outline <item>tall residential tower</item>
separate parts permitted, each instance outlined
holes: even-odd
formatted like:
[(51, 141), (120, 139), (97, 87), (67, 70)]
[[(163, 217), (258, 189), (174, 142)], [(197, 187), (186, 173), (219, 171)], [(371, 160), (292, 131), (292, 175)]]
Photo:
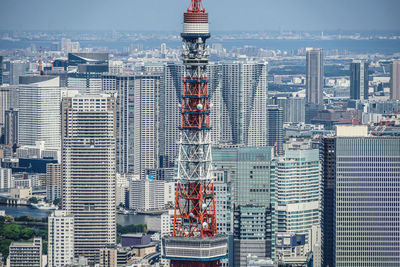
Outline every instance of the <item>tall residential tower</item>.
[(74, 242), (75, 256), (85, 255), (91, 264), (98, 262), (99, 250), (106, 245), (114, 245), (116, 241), (116, 210), (115, 199), (116, 165), (115, 110), (115, 103), (114, 98), (107, 95), (79, 95), (74, 97), (64, 98), (62, 102), (62, 161), (63, 191), (62, 202), (64, 210), (74, 216), (75, 230)]

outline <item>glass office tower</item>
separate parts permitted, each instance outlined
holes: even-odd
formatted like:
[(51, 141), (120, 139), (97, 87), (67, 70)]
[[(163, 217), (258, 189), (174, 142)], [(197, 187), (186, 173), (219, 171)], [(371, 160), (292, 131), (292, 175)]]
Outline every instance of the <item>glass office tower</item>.
[(400, 137), (337, 137), (335, 141), (336, 165), (335, 169), (336, 177), (335, 185), (334, 218), (335, 228), (334, 267), (355, 266), (400, 266), (400, 260)]

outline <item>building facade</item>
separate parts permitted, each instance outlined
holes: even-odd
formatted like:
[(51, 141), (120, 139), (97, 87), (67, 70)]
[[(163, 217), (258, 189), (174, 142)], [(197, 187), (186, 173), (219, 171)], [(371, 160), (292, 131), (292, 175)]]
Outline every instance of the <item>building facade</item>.
[(56, 199), (61, 199), (62, 183), (62, 175), (61, 164), (57, 163), (50, 163), (46, 164), (46, 189), (47, 199), (52, 200), (52, 201)]
[(107, 95), (79, 95), (74, 97), (64, 98), (62, 104), (62, 164), (63, 194), (62, 199), (63, 209), (75, 217), (75, 235), (74, 244), (76, 256), (85, 255), (92, 264), (98, 262), (99, 250), (106, 245), (114, 245), (116, 241), (116, 208), (115, 201), (116, 167), (116, 141), (115, 118), (115, 99)]
[(368, 86), (369, 78), (369, 73), (368, 62), (360, 61), (353, 61), (350, 66), (350, 99), (362, 99), (360, 100), (368, 99), (368, 94), (369, 84)]
[(274, 216), (275, 234), (282, 233), (287, 233), (304, 234), (306, 238), (306, 245), (308, 245), (308, 251), (312, 250), (311, 243), (312, 227), (316, 226), (320, 227), (321, 219), (321, 200), (322, 196), (321, 177), (321, 167), (319, 161), (319, 151), (315, 149), (311, 150), (286, 150), (284, 157), (278, 159), (276, 176), (275, 193), (276, 203), (274, 209)]
[(130, 209), (146, 211), (153, 210), (161, 210), (165, 208), (164, 201), (164, 190), (165, 182), (160, 180), (139, 179), (141, 180), (136, 180), (130, 181), (130, 202), (129, 207)]
[(107, 76), (103, 75), (103, 91), (108, 92), (117, 93), (116, 102), (116, 115), (117, 147), (117, 172), (122, 174), (133, 173), (134, 169), (134, 98), (135, 100), (134, 91), (134, 76), (126, 75), (117, 75)]
[(0, 168), (0, 189), (6, 189), (11, 188), (11, 184), (12, 170), (9, 168)]
[(63, 210), (55, 210), (48, 218), (48, 267), (61, 267), (73, 264), (74, 254), (74, 219), (72, 215)]
[(267, 77), (268, 67), (267, 63), (243, 63), (222, 63), (222, 108), (220, 122), (220, 141), (236, 144), (243, 144), (247, 146), (267, 146), (267, 114)]
[(391, 64), (391, 77), (390, 81), (391, 99), (394, 100), (400, 100), (400, 60), (393, 60), (393, 62)]
[(158, 143), (159, 123), (159, 105), (160, 83), (160, 76), (156, 75), (137, 75), (134, 80), (134, 136), (133, 140), (134, 152), (134, 166), (133, 173), (141, 176), (144, 178), (146, 170), (153, 170), (158, 168), (159, 158), (159, 147)]
[(306, 102), (309, 104), (314, 104), (319, 105), (323, 104), (323, 98), (324, 76), (324, 57), (322, 48), (306, 48), (306, 86), (307, 84), (306, 93)]
[(288, 122), (298, 123), (299, 122), (305, 122), (305, 100), (304, 98), (296, 97), (277, 97), (273, 100), (275, 105), (277, 105), (283, 109), (283, 120), (285, 123)]
[(283, 141), (284, 136), (283, 127), (283, 110), (282, 108), (275, 105), (268, 105), (267, 110), (267, 119), (268, 121), (267, 126), (268, 124), (267, 131), (267, 145), (275, 148), (275, 153), (281, 155), (283, 152)]
[(59, 85), (59, 77), (49, 76), (20, 76), (19, 95), (19, 106), (21, 107), (19, 110), (19, 144), (22, 146), (35, 146), (37, 141), (45, 141), (45, 148), (60, 149), (60, 114), (61, 92)]
[(345, 135), (338, 135), (335, 140), (335, 188), (334, 211), (334, 266), (340, 267), (345, 266), (397, 266), (400, 262), (400, 240), (399, 231), (400, 223), (399, 219), (400, 191), (400, 143), (400, 137), (349, 137)]
[(224, 200), (215, 199), (218, 201), (227, 201), (231, 210), (229, 215), (227, 211), (223, 214), (217, 216), (225, 215), (220, 222), (228, 224), (224, 228), (231, 231), (232, 239), (232, 245), (229, 249), (229, 266), (246, 266), (246, 260), (249, 253), (259, 257), (271, 257), (272, 228), (271, 219), (271, 203), (273, 200), (273, 185), (275, 177), (275, 163), (272, 159), (274, 150), (270, 147), (254, 148), (256, 147), (224, 146), (213, 148), (213, 163), (217, 172), (229, 177), (231, 189), (229, 193)]
[(160, 115), (160, 127), (159, 125), (160, 133), (159, 139), (160, 149), (160, 167), (167, 168), (173, 167), (178, 154), (178, 146), (176, 140), (179, 140), (179, 129), (181, 113), (181, 106), (180, 106), (183, 88), (183, 79), (185, 71), (183, 64), (168, 63), (164, 66), (164, 70), (161, 81), (160, 105), (159, 109)]
[(19, 129), (18, 131), (19, 125), (19, 111), (20, 110), (11, 108), (12, 109), (6, 110), (5, 109), (4, 116), (4, 143), (11, 146), (19, 143), (18, 139), (18, 135)]
[(333, 251), (334, 243), (334, 203), (335, 195), (334, 191), (335, 187), (335, 152), (334, 137), (327, 137), (322, 139), (320, 150), (320, 155), (322, 166), (322, 185), (323, 189), (322, 208), (322, 219), (321, 223), (322, 239), (322, 262), (323, 266), (332, 267), (334, 266), (333, 259), (334, 255)]
[(14, 267), (42, 267), (42, 238), (34, 238), (33, 241), (23, 242), (12, 242), (9, 248), (9, 253), (8, 262), (7, 266)]

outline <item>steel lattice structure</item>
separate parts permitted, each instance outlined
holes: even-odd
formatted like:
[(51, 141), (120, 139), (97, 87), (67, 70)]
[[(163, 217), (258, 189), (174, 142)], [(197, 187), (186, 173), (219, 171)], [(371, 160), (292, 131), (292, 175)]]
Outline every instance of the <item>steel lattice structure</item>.
[(208, 55), (206, 40), (210, 37), (208, 19), (208, 15), (202, 5), (202, 0), (191, 0), (191, 5), (184, 14), (184, 29), (181, 35), (183, 42), (183, 61), (186, 73), (183, 83), (179, 148), (179, 155), (177, 161), (178, 168), (173, 229), (172, 236), (163, 240), (164, 251), (163, 256), (171, 260), (171, 266), (219, 266), (219, 259), (226, 257), (226, 249), (227, 245), (226, 238), (217, 236), (217, 230), (214, 186), (211, 176), (212, 165), (210, 123), (210, 110), (207, 74)]

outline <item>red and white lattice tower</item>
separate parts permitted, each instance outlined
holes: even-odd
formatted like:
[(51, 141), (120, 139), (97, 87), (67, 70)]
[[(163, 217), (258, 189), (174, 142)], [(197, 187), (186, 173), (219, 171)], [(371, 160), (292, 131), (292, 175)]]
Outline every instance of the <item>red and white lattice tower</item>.
[(206, 40), (210, 37), (208, 19), (208, 15), (202, 5), (202, 0), (191, 0), (191, 4), (184, 16), (184, 29), (181, 35), (183, 42), (183, 61), (186, 71), (183, 87), (179, 148), (175, 206), (172, 236), (163, 238), (163, 257), (171, 260), (171, 266), (219, 266), (219, 261), (227, 256), (227, 237), (217, 236), (217, 229), (214, 186), (211, 176), (212, 161), (211, 148), (210, 119), (210, 108), (207, 82), (207, 73), (208, 55)]

